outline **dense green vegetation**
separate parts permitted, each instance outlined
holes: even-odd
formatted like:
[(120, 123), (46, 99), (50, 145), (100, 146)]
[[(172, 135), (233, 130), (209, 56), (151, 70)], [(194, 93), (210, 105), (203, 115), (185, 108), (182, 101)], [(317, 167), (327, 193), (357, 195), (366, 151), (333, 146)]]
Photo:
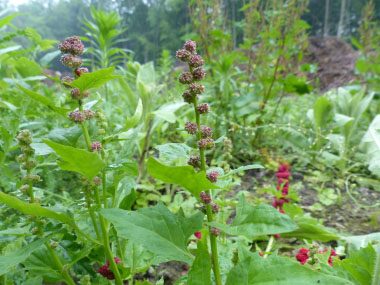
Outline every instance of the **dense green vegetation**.
[[(58, 1), (34, 1), (2, 12), (0, 20), (0, 212), (0, 284), (186, 284), (379, 284), (380, 280), (380, 183), (380, 26), (377, 12), (380, 8), (372, 1), (251, 0), (247, 1)], [(309, 36), (323, 34), (346, 39), (356, 65), (346, 85), (324, 86), (320, 76), (331, 60), (311, 61)], [(8, 3), (0, 0), (0, 6), (5, 8)], [(341, 46), (345, 42), (330, 38)]]

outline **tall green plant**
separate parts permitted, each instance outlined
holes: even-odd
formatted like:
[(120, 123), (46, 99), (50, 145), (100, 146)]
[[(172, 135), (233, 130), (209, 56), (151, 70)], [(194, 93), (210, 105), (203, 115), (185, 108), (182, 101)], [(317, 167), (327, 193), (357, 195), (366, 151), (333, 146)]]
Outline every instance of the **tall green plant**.
[(108, 13), (102, 10), (97, 10), (93, 7), (91, 7), (91, 13), (92, 19), (83, 21), (84, 28), (83, 29), (86, 33), (87, 38), (83, 39), (90, 43), (90, 47), (87, 52), (91, 55), (90, 63), (95, 67), (104, 68), (118, 65), (124, 63), (127, 56), (128, 49), (117, 47), (120, 44), (129, 40), (123, 37), (123, 35), (128, 28), (121, 28), (121, 19), (117, 12), (110, 12)]

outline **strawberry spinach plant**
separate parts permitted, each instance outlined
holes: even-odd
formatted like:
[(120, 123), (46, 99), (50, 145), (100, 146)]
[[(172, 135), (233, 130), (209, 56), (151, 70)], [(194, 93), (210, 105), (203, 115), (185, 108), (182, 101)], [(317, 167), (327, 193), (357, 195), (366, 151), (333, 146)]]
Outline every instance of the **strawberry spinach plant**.
[[(72, 76), (66, 76), (60, 81), (69, 94), (70, 102), (58, 107), (48, 98), (19, 84), (19, 90), (51, 111), (60, 119), (65, 118), (61, 128), (54, 129), (47, 134), (37, 134), (36, 129), (30, 130), (21, 124), (14, 146), (8, 148), (10, 153), (16, 153), (21, 175), (20, 179), (12, 184), (17, 191), (0, 192), (0, 200), (7, 211), (17, 211), (23, 214), (15, 228), (1, 230), (1, 240), (10, 242), (2, 248), (0, 259), (0, 276), (2, 284), (36, 284), (61, 282), (71, 284), (164, 284), (159, 278), (151, 278), (144, 276), (161, 264), (171, 261), (181, 262), (188, 268), (175, 284), (279, 284), (378, 284), (380, 257), (377, 243), (369, 242), (360, 248), (354, 249), (346, 259), (340, 261), (338, 249), (316, 243), (351, 239), (339, 236), (331, 232), (297, 206), (298, 198), (291, 184), (290, 166), (281, 164), (277, 172), (277, 185), (260, 191), (274, 196), (274, 203), (269, 205), (243, 191), (234, 195), (231, 189), (238, 184), (238, 173), (264, 167), (256, 164), (243, 166), (233, 169), (226, 164), (219, 168), (210, 158), (216, 144), (226, 144), (224, 157), (230, 156), (231, 144), (224, 137), (214, 138), (213, 130), (207, 126), (207, 117), (212, 111), (204, 99), (205, 88), (201, 82), (206, 76), (203, 58), (197, 53), (195, 41), (187, 41), (182, 49), (177, 52), (177, 58), (188, 64), (188, 69), (179, 76), (180, 83), (187, 87), (182, 96), (191, 111), (186, 113), (188, 120), (180, 130), (187, 143), (172, 143), (156, 146), (158, 153), (148, 158), (147, 165), (148, 172), (155, 180), (164, 182), (169, 194), (175, 189), (174, 201), (168, 207), (161, 200), (155, 205), (135, 209), (138, 168), (133, 152), (129, 150), (124, 137), (126, 129), (140, 121), (132, 116), (123, 127), (116, 125), (102, 112), (102, 100), (89, 100), (95, 96), (93, 90), (116, 78), (112, 67), (91, 72), (82, 65), (81, 55), (85, 47), (77, 36), (67, 38), (58, 46), (62, 54), (61, 62), (72, 70)], [(50, 172), (58, 172), (57, 166), (64, 172), (76, 173), (70, 182), (81, 190), (77, 199), (70, 200), (66, 191), (62, 195), (54, 193), (54, 199), (47, 200), (40, 197), (45, 173), (42, 167), (49, 167)], [(293, 238), (297, 243), (298, 253), (283, 255), (282, 239)], [(152, 182), (151, 178), (142, 188)], [(163, 184), (156, 183), (156, 188)]]

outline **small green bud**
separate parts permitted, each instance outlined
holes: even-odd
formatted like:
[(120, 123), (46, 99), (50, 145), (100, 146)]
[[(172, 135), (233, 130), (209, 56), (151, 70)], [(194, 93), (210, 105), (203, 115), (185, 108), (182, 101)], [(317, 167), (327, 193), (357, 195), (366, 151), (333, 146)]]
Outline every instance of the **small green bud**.
[(27, 156), (30, 156), (34, 154), (34, 152), (35, 152), (33, 148), (32, 148), (28, 145), (24, 145), (21, 147), (21, 151)]
[(21, 168), (25, 170), (30, 170), (34, 168), (35, 166), (36, 168), (36, 162), (33, 160), (29, 160), (31, 161), (27, 161), (23, 163), (22, 162)]
[(58, 242), (52, 242), (51, 244), (50, 242), (50, 247), (54, 249), (58, 247), (59, 243), (58, 245)]
[(29, 190), (30, 189), (28, 184), (25, 184), (20, 187), (20, 191), (25, 194), (28, 194)]
[(21, 154), (17, 157), (17, 161), (20, 163), (22, 163), (26, 161), (27, 160), (27, 156), (26, 158), (25, 154)]
[(106, 129), (99, 129), (98, 131), (98, 135), (104, 135), (106, 131), (104, 130)]

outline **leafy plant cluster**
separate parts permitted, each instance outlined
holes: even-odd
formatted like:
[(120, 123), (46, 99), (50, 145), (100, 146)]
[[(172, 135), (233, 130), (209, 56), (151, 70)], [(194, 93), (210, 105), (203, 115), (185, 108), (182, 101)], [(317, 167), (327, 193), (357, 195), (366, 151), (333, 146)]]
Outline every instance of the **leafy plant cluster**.
[[(239, 51), (234, 48), (217, 4), (209, 15), (210, 1), (192, 1), (190, 7), (197, 41), (187, 40), (175, 56), (184, 65), (174, 70), (174, 57), (164, 50), (157, 67), (151, 62), (143, 64), (133, 61), (128, 50), (118, 47), (123, 31), (118, 14), (91, 9), (93, 19), (85, 24), (86, 37), (70, 36), (60, 43), (43, 39), (32, 29), (19, 30), (10, 23), (16, 15), (1, 18), (0, 26), (5, 32), (0, 41), (1, 138), (0, 143), (0, 212), (3, 217), (0, 223), (0, 279), (2, 284), (39, 284), (63, 282), (70, 284), (374, 284), (380, 283), (380, 254), (379, 233), (356, 235), (326, 226), (312, 213), (336, 205), (342, 209), (350, 198), (358, 208), (372, 208), (349, 190), (357, 185), (376, 188), (379, 175), (379, 145), (378, 81), (376, 44), (377, 24), (371, 20), (371, 2), (363, 11), (362, 38), (354, 43), (363, 53), (357, 64), (358, 82), (321, 94), (306, 77), (316, 67), (302, 62), (307, 42), (307, 25), (301, 18), (307, 7), (303, 1), (271, 1), (266, 4), (254, 0), (244, 5), (244, 43)], [(58, 47), (59, 52), (53, 51), (39, 61), (47, 64), (59, 54), (68, 72), (64, 75), (44, 73), (36, 58), (39, 52)], [(303, 206), (302, 186), (297, 181), (300, 172), (310, 181), (319, 202), (308, 208)], [(166, 273), (173, 261), (186, 268), (173, 281)], [(14, 43), (15, 35), (23, 37), (24, 46)], [(254, 184), (246, 185), (245, 177), (249, 177)]]

